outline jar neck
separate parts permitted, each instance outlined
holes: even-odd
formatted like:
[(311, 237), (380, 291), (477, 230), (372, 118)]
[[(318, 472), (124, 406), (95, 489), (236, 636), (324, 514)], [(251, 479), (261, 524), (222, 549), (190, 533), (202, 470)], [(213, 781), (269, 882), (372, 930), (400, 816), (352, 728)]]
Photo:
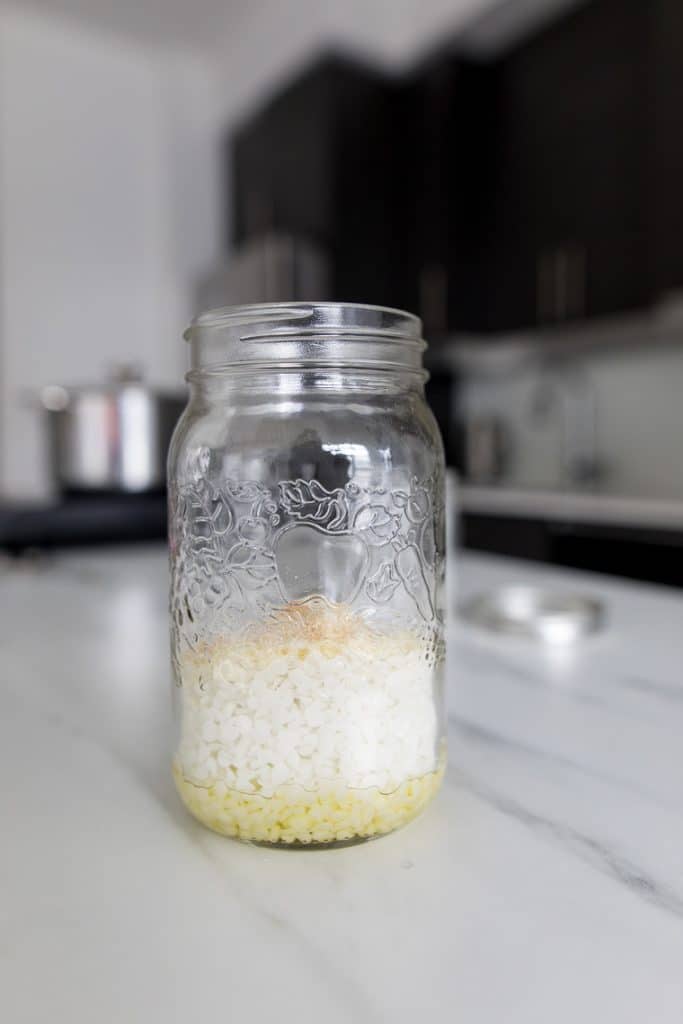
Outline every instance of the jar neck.
[(398, 370), (394, 369), (341, 367), (279, 368), (231, 368), (223, 370), (192, 371), (186, 375), (193, 398), (202, 398), (209, 401), (219, 399), (223, 396), (268, 394), (275, 402), (278, 397), (342, 395), (357, 397), (363, 395), (397, 395), (409, 393), (424, 395), (424, 384), (428, 374), (422, 370)]

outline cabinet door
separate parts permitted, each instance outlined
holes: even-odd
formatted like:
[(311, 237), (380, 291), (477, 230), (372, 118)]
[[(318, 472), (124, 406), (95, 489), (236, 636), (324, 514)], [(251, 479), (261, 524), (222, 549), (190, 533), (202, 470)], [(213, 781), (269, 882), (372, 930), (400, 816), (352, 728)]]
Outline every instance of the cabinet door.
[(251, 238), (257, 237), (274, 228), (274, 205), (272, 170), (270, 161), (271, 135), (267, 112), (261, 112), (226, 140), (225, 161), (228, 168), (228, 187), (226, 192), (229, 199), (226, 217), (231, 241), (238, 245)]
[(334, 62), (325, 60), (317, 63), (280, 92), (235, 134), (232, 140), (234, 242), (238, 243), (270, 231), (298, 234), (325, 243), (330, 241), (334, 218), (332, 157), (339, 84), (335, 79), (336, 68)]
[(574, 204), (566, 209), (565, 238), (575, 222), (579, 227), (579, 243), (585, 243), (586, 276), (585, 311), (590, 317), (645, 306), (650, 296), (647, 244), (646, 187), (648, 159), (648, 99), (647, 95), (648, 5), (640, 0), (603, 0), (594, 6), (590, 5), (576, 17), (576, 55), (586, 72), (574, 73), (575, 84), (572, 91), (581, 120), (565, 106), (565, 121), (576, 126), (570, 136), (575, 158), (567, 162), (567, 181), (575, 181)]
[(406, 195), (401, 215), (407, 225), (405, 258), (410, 269), (406, 286), (431, 340), (449, 332), (486, 329), (487, 310), (484, 275), (485, 225), (488, 215), (488, 188), (492, 158), (490, 70), (487, 66), (457, 57), (444, 56), (427, 63), (417, 71), (402, 91), (402, 133), (410, 148), (402, 168), (409, 168), (411, 195)]
[(403, 228), (397, 204), (397, 182), (402, 173), (399, 143), (391, 121), (393, 86), (383, 75), (349, 60), (329, 55), (314, 64), (274, 98), (263, 111), (239, 131), (232, 142), (233, 174), (234, 241), (238, 242), (270, 230), (308, 237), (324, 247), (332, 261), (333, 299), (384, 304), (395, 302), (402, 291), (395, 280), (403, 249)]
[(496, 130), (498, 134), (491, 226), (492, 269), (491, 291), (497, 327), (521, 327), (542, 320), (608, 313), (642, 304), (648, 296), (645, 202), (648, 5), (627, 0), (598, 0), (572, 12), (503, 58), (498, 69)]
[(337, 108), (331, 160), (334, 204), (332, 237), (335, 285), (335, 299), (393, 306), (405, 306), (401, 284), (404, 253), (408, 245), (401, 201), (405, 171), (403, 157), (404, 143), (394, 117), (394, 86), (378, 74), (364, 73), (347, 80), (342, 100)]
[(683, 288), (683, 3), (679, 0), (651, 0), (652, 19), (650, 113), (652, 128), (652, 157), (648, 184), (650, 253), (653, 295), (655, 299), (668, 291)]
[(412, 279), (410, 285), (415, 306), (424, 323), (425, 331), (432, 339), (453, 326), (449, 319), (449, 289), (453, 284), (452, 269), (449, 265), (448, 238), (456, 184), (450, 180), (450, 134), (457, 74), (457, 62), (445, 57), (420, 69), (407, 89), (408, 99), (407, 136), (411, 141), (414, 175), (412, 183), (413, 196), (406, 196), (405, 212), (411, 220), (410, 233), (412, 243), (410, 261)]

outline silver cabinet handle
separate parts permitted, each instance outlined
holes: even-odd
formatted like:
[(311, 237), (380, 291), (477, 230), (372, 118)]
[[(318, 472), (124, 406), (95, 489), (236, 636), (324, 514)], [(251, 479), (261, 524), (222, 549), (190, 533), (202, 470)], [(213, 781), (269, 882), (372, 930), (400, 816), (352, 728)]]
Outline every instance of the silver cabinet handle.
[(448, 275), (445, 267), (440, 262), (422, 266), (419, 277), (419, 303), (420, 315), (426, 331), (440, 332), (448, 330)]
[(553, 323), (565, 321), (569, 318), (584, 316), (586, 307), (586, 248), (582, 244), (570, 242), (541, 251), (537, 260), (537, 322), (542, 323)]

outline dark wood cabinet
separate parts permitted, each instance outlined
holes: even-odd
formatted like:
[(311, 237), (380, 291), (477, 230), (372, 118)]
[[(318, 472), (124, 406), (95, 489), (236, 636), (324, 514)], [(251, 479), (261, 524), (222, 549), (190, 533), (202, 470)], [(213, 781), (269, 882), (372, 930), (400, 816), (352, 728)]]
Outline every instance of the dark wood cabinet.
[(403, 89), (403, 114), (404, 136), (410, 140), (415, 168), (412, 178), (415, 193), (402, 204), (402, 216), (407, 218), (410, 246), (407, 255), (410, 274), (405, 286), (407, 296), (424, 321), (426, 334), (434, 339), (453, 330), (479, 330), (486, 303), (484, 238), (494, 154), (493, 137), (490, 131), (491, 75), (487, 66), (456, 56), (443, 55), (420, 68)]
[(455, 326), (478, 329), (479, 311), (485, 299), (481, 264), (482, 215), (487, 203), (487, 182), (493, 154), (488, 122), (488, 72), (475, 63), (455, 58), (434, 60), (402, 82), (390, 78), (333, 55), (318, 62), (289, 85), (227, 141), (232, 184), (230, 215), (233, 242), (239, 243), (272, 230), (304, 235), (326, 246), (333, 263), (333, 299), (389, 304), (420, 313), (429, 336), (437, 338)]
[(281, 92), (231, 139), (233, 240), (237, 243), (272, 230), (306, 236), (326, 246), (333, 264), (333, 298), (396, 305), (419, 312), (432, 341), (456, 332), (503, 332), (573, 319), (608, 315), (648, 306), (664, 292), (683, 286), (683, 1), (673, 0), (593, 0), (575, 8), (496, 59), (476, 60), (457, 52), (457, 42), (399, 81), (334, 55), (320, 60)]
[(317, 61), (244, 125), (229, 142), (233, 184), (232, 199), (233, 242), (239, 243), (272, 230), (310, 238), (325, 247), (332, 261), (332, 299), (390, 304), (397, 302), (397, 270), (406, 246), (397, 212), (401, 168), (392, 161), (401, 157), (394, 124), (394, 83), (373, 69), (334, 55)]
[(580, 316), (597, 316), (644, 305), (650, 295), (646, 235), (648, 5), (630, 0), (597, 0), (572, 12), (504, 57), (495, 69), (497, 95), (495, 121), (497, 140), (489, 240), (492, 267), (490, 290), (495, 327), (507, 329)]
[(658, 298), (670, 291), (683, 288), (683, 3), (679, 0), (649, 0), (651, 24), (651, 73), (648, 118), (650, 129), (651, 158), (647, 185), (648, 193), (648, 235), (653, 297)]
[(683, 5), (679, 0), (593, 0), (558, 21), (499, 61), (495, 73), (497, 147), (488, 245), (491, 271), (489, 290), (495, 328), (507, 329), (575, 317), (593, 317), (646, 307), (668, 292), (683, 287)]
[(638, 307), (650, 301), (651, 279), (647, 234), (650, 8), (639, 0), (595, 0), (567, 14), (498, 59), (483, 63), (445, 54), (421, 68), (410, 85), (411, 104), (407, 120), (420, 157), (415, 202), (413, 294), (429, 331), (507, 331), (586, 316), (598, 316)]

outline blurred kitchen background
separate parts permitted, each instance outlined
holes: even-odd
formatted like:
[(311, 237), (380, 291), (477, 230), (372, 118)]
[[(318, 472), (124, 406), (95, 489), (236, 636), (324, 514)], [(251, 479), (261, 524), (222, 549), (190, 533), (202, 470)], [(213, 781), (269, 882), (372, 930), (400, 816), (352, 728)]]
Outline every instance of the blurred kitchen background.
[(236, 302), (324, 299), (388, 304), (419, 312), (430, 344), (428, 397), (443, 429), (449, 463), (460, 471), (461, 543), (476, 548), (676, 585), (683, 583), (683, 15), (681, 0), (347, 0), (339, 4), (250, 0), (24, 0), (20, 7), (0, 2), (0, 546), (11, 553), (55, 545), (162, 537), (164, 528), (163, 451), (183, 399), (184, 325), (199, 310)]

